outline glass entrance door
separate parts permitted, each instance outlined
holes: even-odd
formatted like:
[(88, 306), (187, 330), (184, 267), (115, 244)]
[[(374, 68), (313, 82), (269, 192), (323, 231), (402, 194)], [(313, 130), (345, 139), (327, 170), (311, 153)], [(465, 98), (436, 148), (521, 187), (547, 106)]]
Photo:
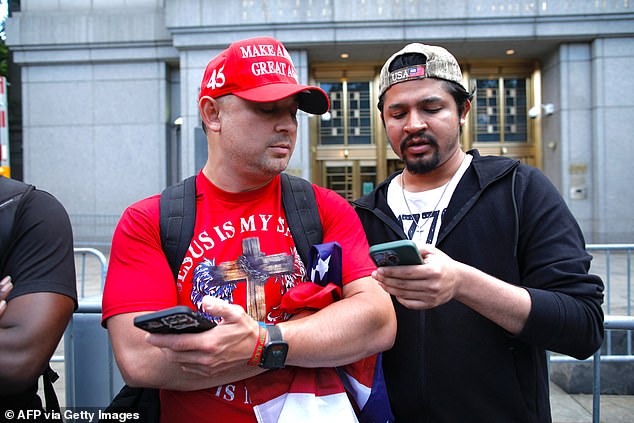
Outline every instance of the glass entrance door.
[(323, 174), (325, 175), (325, 186), (336, 192), (347, 200), (352, 201), (368, 193), (374, 189), (376, 182), (376, 168), (372, 162), (355, 160), (353, 161), (330, 161), (324, 162)]
[(376, 183), (376, 147), (374, 139), (374, 112), (372, 98), (373, 89), (371, 80), (349, 81), (345, 79), (331, 82), (325, 81), (318, 83), (329, 95), (331, 102), (331, 109), (319, 118), (317, 141), (314, 145), (315, 150), (314, 163), (319, 171), (314, 181), (337, 192), (349, 201), (356, 199), (373, 188)]
[(523, 77), (494, 76), (485, 78), (476, 78), (475, 82), (477, 89), (472, 105), (471, 115), (473, 132), (472, 147), (477, 148), (482, 155), (500, 155), (515, 158), (534, 166), (538, 166), (537, 153), (527, 112), (529, 107), (530, 79)]

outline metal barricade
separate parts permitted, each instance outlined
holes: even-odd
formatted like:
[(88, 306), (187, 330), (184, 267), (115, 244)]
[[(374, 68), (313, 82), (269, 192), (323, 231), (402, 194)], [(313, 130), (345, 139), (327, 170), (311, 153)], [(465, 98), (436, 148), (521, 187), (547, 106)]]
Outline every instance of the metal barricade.
[[(590, 358), (586, 360), (577, 360), (571, 357), (549, 354), (549, 363), (564, 363), (587, 362), (592, 361), (592, 418), (594, 423), (599, 423), (600, 419), (601, 373), (601, 363), (628, 362), (634, 362), (632, 343), (634, 331), (634, 316), (632, 316), (632, 254), (634, 250), (634, 244), (587, 244), (586, 249), (593, 257), (590, 272), (599, 275), (605, 284), (604, 301), (604, 327), (606, 331), (604, 342), (604, 353), (601, 348)], [(616, 329), (628, 331), (625, 341), (625, 353), (617, 355), (613, 353), (613, 333)]]
[[(107, 269), (107, 260), (105, 256), (101, 251), (94, 248), (75, 247), (74, 252), (76, 264), (76, 269), (77, 281), (76, 279), (78, 299), (81, 301), (81, 299), (93, 296), (100, 296), (103, 290)], [(64, 355), (54, 355), (50, 361), (54, 363), (64, 362)], [(89, 267), (88, 263), (94, 263), (96, 260), (96, 266)], [(87, 287), (88, 281), (93, 282)], [(87, 292), (93, 295), (86, 295)]]
[[(632, 254), (634, 250), (634, 244), (589, 244), (586, 248), (593, 257), (591, 272), (601, 276), (605, 285), (604, 308), (606, 315), (632, 316)], [(608, 355), (612, 354), (612, 333), (608, 332), (605, 343)], [(627, 354), (632, 355), (632, 343), (633, 335), (631, 331), (627, 337)]]
[(106, 330), (101, 325), (101, 303), (100, 299), (84, 299), (79, 301), (79, 306), (67, 328), (64, 336), (65, 380), (66, 388), (66, 407), (106, 407), (124, 384), (122, 377), (117, 367)]
[[(78, 298), (85, 298), (87, 289), (86, 285), (87, 279), (91, 278), (92, 279), (99, 278), (98, 294), (101, 294), (105, 281), (107, 266), (107, 261), (105, 255), (99, 250), (92, 248), (85, 248), (75, 247), (74, 250), (75, 255), (78, 281)], [(91, 272), (87, 265), (87, 258), (90, 256), (98, 261), (99, 269)], [(95, 287), (88, 287), (89, 290), (93, 291), (93, 295), (96, 294)]]
[[(630, 353), (621, 355), (603, 354), (600, 347), (592, 357), (585, 360), (578, 360), (572, 357), (561, 355), (554, 355), (549, 352), (549, 359), (550, 363), (580, 363), (592, 361), (592, 413), (593, 423), (599, 423), (600, 419), (601, 373), (601, 363), (624, 362), (634, 362), (634, 356)], [(606, 315), (604, 318), (604, 327), (607, 333), (613, 330), (628, 330), (630, 337), (634, 329), (634, 316), (626, 316)]]
[[(601, 393), (600, 370), (600, 365), (602, 361), (621, 361), (634, 362), (634, 355), (631, 354), (631, 343), (630, 346), (629, 355), (607, 356), (602, 356), (600, 348), (594, 355), (593, 360), (593, 423), (600, 423), (600, 397)], [(630, 316), (606, 316), (604, 320), (604, 326), (606, 330), (628, 330), (630, 342), (632, 333), (634, 330), (634, 317)]]
[(64, 364), (66, 406), (71, 407), (84, 406), (105, 407), (124, 383), (115, 362), (106, 330), (101, 326), (101, 300), (107, 269), (107, 258), (101, 251), (94, 248), (74, 247), (75, 252), (79, 306), (68, 325), (64, 335)]
[(50, 359), (51, 363), (63, 363), (63, 370), (65, 389), (64, 405), (68, 407), (88, 406), (97, 407), (105, 407), (122, 386), (123, 381), (115, 362), (106, 330), (101, 325), (101, 299), (107, 268), (107, 260), (105, 255), (97, 249), (74, 247), (77, 279), (78, 307), (67, 327), (61, 345), (64, 349)]

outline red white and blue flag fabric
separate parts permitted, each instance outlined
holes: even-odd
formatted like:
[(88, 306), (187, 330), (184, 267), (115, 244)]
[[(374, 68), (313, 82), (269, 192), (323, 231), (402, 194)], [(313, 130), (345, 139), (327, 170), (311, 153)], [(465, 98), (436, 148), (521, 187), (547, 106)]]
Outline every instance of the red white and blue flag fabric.
[[(252, 379), (248, 390), (259, 397), (251, 398), (255, 405), (254, 410), (259, 423), (280, 422), (345, 422), (382, 423), (394, 421), (390, 408), (382, 372), (381, 355), (377, 354), (348, 365), (337, 368), (288, 368), (271, 371)], [(285, 294), (280, 307), (283, 311), (293, 314), (303, 310), (318, 310), (341, 298), (342, 292), (341, 263), (342, 258), (340, 245), (334, 242), (311, 246), (310, 274), (312, 282), (301, 283), (292, 288)], [(288, 377), (282, 377), (278, 372), (294, 372)], [(275, 383), (282, 380), (287, 383)]]

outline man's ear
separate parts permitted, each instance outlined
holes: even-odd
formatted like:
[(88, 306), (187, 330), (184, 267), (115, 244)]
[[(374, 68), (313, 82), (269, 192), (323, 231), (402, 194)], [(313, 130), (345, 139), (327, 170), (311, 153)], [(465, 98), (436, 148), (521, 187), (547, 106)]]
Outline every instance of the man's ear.
[(219, 106), (217, 101), (207, 96), (200, 98), (199, 105), (199, 109), (201, 118), (204, 123), (206, 128), (214, 132), (219, 132), (221, 126), (219, 116)]
[(462, 126), (466, 124), (466, 117), (469, 112), (471, 108), (471, 102), (468, 100), (467, 100), (464, 105), (464, 107), (462, 111), (462, 115), (460, 117), (460, 126)]

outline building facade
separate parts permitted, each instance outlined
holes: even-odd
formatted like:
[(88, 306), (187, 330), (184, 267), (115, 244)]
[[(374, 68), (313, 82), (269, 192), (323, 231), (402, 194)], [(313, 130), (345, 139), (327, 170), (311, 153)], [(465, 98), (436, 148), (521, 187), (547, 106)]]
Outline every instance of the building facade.
[(331, 188), (350, 200), (365, 193), (401, 165), (388, 146), (376, 106), (379, 68), (388, 56), (411, 41), (442, 45), (455, 54), (463, 67), (465, 81), (477, 91), (462, 141), (464, 149), (477, 148), (483, 153), (512, 156), (542, 169), (557, 186), (579, 222), (589, 243), (634, 241), (634, 219), (630, 210), (634, 200), (634, 173), (630, 169), (631, 135), (634, 131), (634, 43), (634, 6), (630, 0), (348, 0), (246, 0), (229, 2), (218, 0), (23, 0), (14, 4), (6, 26), (7, 42), (19, 71), (12, 88), (21, 91), (21, 114), (13, 149), (21, 149), (23, 179), (55, 194), (69, 210), (78, 243), (108, 242), (119, 216), (127, 205), (199, 170), (206, 160), (206, 146), (198, 115), (196, 99), (205, 64), (233, 40), (269, 34), (285, 43), (297, 68), (301, 82), (320, 85), (331, 95), (332, 111), (321, 117), (300, 113), (298, 143), (288, 171)]

